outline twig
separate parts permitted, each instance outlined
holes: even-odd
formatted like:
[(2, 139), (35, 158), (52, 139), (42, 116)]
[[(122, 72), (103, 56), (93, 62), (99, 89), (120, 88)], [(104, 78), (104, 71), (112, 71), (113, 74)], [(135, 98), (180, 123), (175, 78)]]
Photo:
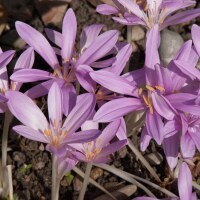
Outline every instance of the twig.
[(148, 185), (162, 192), (168, 196), (171, 197), (177, 197), (175, 194), (164, 188), (160, 187), (160, 186), (155, 184), (155, 183), (152, 182), (137, 176), (129, 173), (127, 172), (126, 172), (127, 174), (137, 180), (147, 184)]
[(90, 174), (92, 167), (92, 163), (87, 163), (86, 170), (83, 183), (81, 190), (79, 194), (78, 200), (84, 200), (84, 196), (87, 188), (88, 182), (90, 175)]
[(52, 155), (52, 187), (51, 196), (51, 200), (58, 200), (59, 198), (59, 194), (60, 180), (57, 175), (57, 169), (56, 156)]
[(128, 145), (129, 147), (142, 163), (147, 169), (155, 179), (159, 182), (161, 182), (161, 181), (157, 174), (154, 170), (150, 165), (139, 151), (134, 145), (131, 141), (132, 140), (128, 139)]
[(8, 110), (5, 114), (4, 125), (3, 129), (2, 142), (2, 169), (3, 173), (2, 171), (3, 181), (3, 195), (7, 196), (8, 190), (8, 180), (7, 163), (7, 154), (8, 138), (8, 134), (10, 125), (13, 118), (13, 116)]
[(193, 181), (192, 184), (192, 185), (195, 189), (200, 190), (200, 185)]
[(123, 171), (113, 167), (106, 164), (93, 164), (93, 165), (108, 171), (120, 177), (130, 183), (134, 184), (143, 190), (147, 195), (151, 197), (155, 197), (155, 196), (150, 190), (140, 183), (139, 182), (132, 178)]
[[(89, 178), (89, 183), (90, 183), (105, 193), (110, 196), (113, 200), (117, 200), (112, 194), (103, 187), (100, 185), (95, 181), (93, 179)], [(73, 170), (73, 171), (83, 178), (84, 178), (85, 175), (84, 174), (78, 167), (74, 167)]]

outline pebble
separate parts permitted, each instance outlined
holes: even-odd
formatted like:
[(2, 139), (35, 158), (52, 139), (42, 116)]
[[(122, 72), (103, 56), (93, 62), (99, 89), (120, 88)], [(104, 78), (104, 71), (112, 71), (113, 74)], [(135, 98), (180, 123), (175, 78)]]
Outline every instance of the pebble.
[(144, 29), (140, 26), (136, 26), (138, 25), (132, 27), (132, 41), (137, 41), (141, 40), (145, 38), (145, 33)]
[(144, 156), (151, 166), (152, 165), (160, 165), (163, 160), (163, 158), (161, 154), (157, 152), (153, 152), (155, 153), (151, 153)]
[(123, 148), (118, 151), (118, 153), (120, 158), (125, 158), (128, 152), (126, 147)]
[(43, 144), (40, 144), (39, 149), (40, 151), (44, 151), (45, 149)]
[(91, 178), (95, 180), (102, 176), (103, 174), (103, 170), (100, 168), (95, 168), (91, 170), (91, 175), (90, 173)]
[(83, 183), (80, 179), (81, 178), (75, 177), (73, 181), (73, 186), (74, 190), (79, 192), (81, 190)]
[(184, 42), (182, 38), (178, 33), (171, 31), (167, 29), (165, 29), (161, 34), (161, 42), (159, 50), (161, 61), (166, 65), (170, 62), (176, 53), (182, 45)]
[(41, 162), (36, 163), (35, 168), (36, 169), (41, 169), (45, 167), (45, 163), (41, 161)]

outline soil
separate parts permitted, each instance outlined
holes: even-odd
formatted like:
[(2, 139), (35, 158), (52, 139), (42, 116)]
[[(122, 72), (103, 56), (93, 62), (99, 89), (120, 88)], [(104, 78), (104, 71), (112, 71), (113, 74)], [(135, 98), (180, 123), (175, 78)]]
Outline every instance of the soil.
[[(44, 145), (21, 137), (11, 130), (10, 129), (8, 147), (9, 145), (8, 158), (8, 164), (12, 165), (12, 170), (14, 193), (18, 200), (49, 200), (51, 192), (51, 155), (46, 151)], [(24, 41), (20, 40), (14, 28), (14, 24), (16, 20), (23, 20), (42, 32), (44, 29), (44, 23), (38, 10), (36, 1), (17, 0), (18, 4), (13, 7), (7, 5), (7, 18), (6, 18), (8, 26), (3, 32), (0, 39), (0, 45), (4, 51), (8, 49), (17, 49), (17, 55), (11, 65), (13, 66), (18, 56), (22, 51), (25, 46)], [(103, 30), (117, 29), (120, 33), (120, 40), (122, 41), (126, 39), (126, 27), (112, 21), (111, 17), (99, 15), (95, 12), (95, 8), (92, 3), (85, 0), (72, 0), (68, 7), (72, 7), (76, 14), (78, 22), (78, 35), (80, 35), (83, 26), (95, 23), (101, 23), (107, 25)], [(125, 147), (114, 155), (114, 159), (110, 164), (121, 169), (149, 180), (156, 183), (146, 169), (135, 156), (128, 147)], [(65, 176), (61, 182), (60, 193), (60, 200), (76, 200), (78, 196), (82, 179), (77, 176), (74, 172), (70, 173), (75, 177), (70, 185), (65, 178)], [(169, 176), (168, 168), (164, 156), (163, 150), (152, 142), (148, 149), (143, 155), (147, 155), (153, 152), (158, 152), (162, 155), (163, 159), (160, 165), (154, 165), (155, 169), (168, 189), (177, 194), (177, 188), (176, 183), (170, 184), (168, 186), (166, 177)], [(125, 181), (105, 171), (100, 176), (96, 181), (107, 188), (112, 189), (120, 184), (123, 185), (128, 185)], [(131, 58), (131, 66), (135, 69), (141, 67), (144, 61), (144, 38), (142, 41), (136, 42), (138, 49), (133, 54)], [(188, 23), (168, 28), (170, 29), (179, 32), (185, 40), (190, 38), (191, 25), (195, 23), (200, 24), (200, 18)], [(93, 186), (89, 185), (86, 193), (85, 200), (92, 200), (96, 197), (102, 194), (102, 192)], [(34, 68), (42, 68), (48, 69), (47, 64), (37, 55)], [(134, 144), (138, 147), (140, 132), (131, 137)], [(129, 200), (137, 196), (144, 195), (143, 191), (138, 188), (135, 193), (126, 200)], [(47, 27), (55, 28), (57, 30), (61, 30), (61, 22), (56, 24), (48, 24)], [(0, 120), (0, 132), (2, 132), (4, 115), (1, 113)], [(164, 197), (163, 194), (150, 188), (151, 191), (158, 197)], [(83, 170), (85, 170), (85, 164), (79, 164), (78, 166)], [(31, 84), (24, 87), (24, 90), (31, 86)], [(198, 175), (194, 178), (198, 180)], [(77, 42), (79, 42), (79, 38), (77, 38)], [(39, 100), (39, 101), (41, 105), (41, 98)], [(17, 123), (15, 120), (13, 124)]]

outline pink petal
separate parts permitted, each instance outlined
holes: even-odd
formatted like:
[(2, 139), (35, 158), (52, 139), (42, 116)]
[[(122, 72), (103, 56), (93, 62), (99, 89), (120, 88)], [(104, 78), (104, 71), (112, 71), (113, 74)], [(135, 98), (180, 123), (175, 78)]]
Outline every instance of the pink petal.
[(133, 98), (119, 98), (121, 99), (116, 99), (109, 102), (105, 104), (99, 109), (95, 115), (93, 120), (99, 122), (110, 122), (115, 120), (135, 110), (139, 110), (144, 109), (143, 105), (140, 100)]
[(63, 60), (70, 60), (72, 56), (72, 54), (74, 50), (74, 46), (77, 30), (77, 23), (75, 14), (73, 10), (69, 8), (65, 15), (63, 20), (62, 31), (62, 48), (61, 52)]
[(9, 100), (7, 103), (8, 106), (12, 114), (20, 121), (24, 124), (24, 125), (36, 130), (43, 131), (48, 128), (48, 124), (49, 125), (46, 118), (42, 112), (34, 102), (28, 97), (22, 93), (15, 91), (8, 91), (6, 92), (6, 96)]
[(31, 140), (37, 141), (38, 142), (47, 143), (49, 142), (47, 138), (40, 132), (27, 126), (19, 125), (18, 126), (14, 126), (13, 129), (16, 132), (22, 136)]
[(10, 79), (14, 81), (23, 83), (39, 81), (40, 80), (47, 80), (52, 78), (56, 78), (54, 77), (48, 72), (43, 70), (35, 69), (22, 69), (20, 70), (19, 70), (15, 72), (11, 75)]
[(120, 76), (110, 72), (103, 70), (99, 70), (101, 71), (94, 72), (90, 72), (90, 76), (93, 77), (91, 78), (101, 85), (106, 88), (112, 91), (122, 94), (133, 95), (133, 92), (134, 88), (127, 80)]
[(186, 163), (182, 163), (182, 165), (181, 165), (178, 177), (178, 185), (179, 195), (181, 200), (187, 200), (191, 199), (192, 193), (192, 176), (189, 168)]
[(93, 111), (93, 110), (95, 106), (95, 96), (92, 94), (86, 93), (88, 94), (85, 94), (81, 95), (81, 101), (78, 102), (69, 114), (63, 125), (63, 129), (64, 127), (68, 132), (72, 133), (76, 131), (77, 129), (81, 127), (81, 126), (90, 116)]
[(56, 82), (54, 82), (51, 87), (49, 91), (47, 100), (48, 104), (48, 107), (49, 119), (52, 123), (52, 124), (56, 123), (58, 127), (62, 122), (62, 114), (63, 98), (62, 93), (60, 88)]
[(58, 67), (58, 62), (57, 58), (53, 49), (50, 45), (49, 43), (43, 35), (35, 29), (25, 23), (17, 21), (15, 24), (16, 28), (18, 33), (21, 37), (29, 46), (33, 47), (36, 52), (41, 55), (46, 62), (53, 68), (55, 68), (57, 65)]

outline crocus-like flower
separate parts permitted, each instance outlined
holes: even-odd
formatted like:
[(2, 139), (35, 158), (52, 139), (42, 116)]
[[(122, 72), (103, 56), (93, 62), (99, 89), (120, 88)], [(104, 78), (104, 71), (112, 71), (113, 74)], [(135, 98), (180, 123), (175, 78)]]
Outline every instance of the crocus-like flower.
[(180, 148), (181, 154), (184, 159), (192, 159), (195, 153), (196, 147), (200, 152), (200, 126), (199, 128), (200, 122), (200, 117), (198, 116), (191, 115), (186, 113), (180, 113), (180, 117), (176, 117), (174, 120), (170, 121), (167, 122), (164, 127), (166, 134), (165, 138), (163, 142), (164, 149), (167, 160), (170, 167), (172, 169), (176, 166), (178, 158), (179, 145), (180, 143)]
[[(186, 163), (182, 163), (182, 164), (179, 170), (178, 179), (178, 184), (179, 198), (177, 197), (169, 198), (165, 198), (162, 200), (197, 200), (196, 193), (192, 193), (192, 176), (189, 168)], [(158, 200), (157, 198), (147, 197), (137, 197), (132, 200)]]
[(31, 98), (35, 98), (46, 94), (53, 82), (57, 82), (60, 86), (63, 92), (64, 101), (66, 105), (62, 107), (66, 116), (71, 110), (73, 106), (69, 107), (73, 104), (69, 103), (70, 98), (74, 103), (76, 100), (76, 92), (73, 84), (77, 79), (84, 87), (89, 80), (83, 78), (90, 69), (88, 65), (90, 65), (104, 56), (114, 47), (117, 41), (118, 37), (118, 32), (114, 30), (108, 31), (100, 35), (99, 34), (103, 26), (104, 25), (95, 25), (85, 28), (82, 34), (81, 41), (81, 49), (79, 53), (75, 49), (75, 42), (77, 30), (77, 23), (75, 15), (72, 9), (68, 9), (64, 17), (62, 30), (62, 34), (55, 31), (47, 30), (47, 32), (51, 40), (53, 40), (57, 45), (61, 47), (61, 53), (57, 47), (56, 52), (62, 56), (62, 62), (61, 66), (54, 50), (44, 36), (39, 32), (27, 24), (20, 22), (16, 22), (16, 28), (18, 33), (24, 41), (32, 47), (33, 47), (36, 52), (52, 67), (53, 71), (52, 73), (42, 70), (35, 69), (29, 70), (27, 69), (18, 71), (11, 76), (11, 79), (15, 81), (26, 82), (31, 82), (41, 80), (48, 80), (36, 86), (27, 92), (27, 95), (31, 97)]
[(113, 17), (114, 20), (122, 24), (129, 25), (134, 25), (138, 24), (143, 26), (147, 28), (148, 30), (152, 28), (155, 24), (159, 24), (159, 29), (161, 30), (170, 25), (180, 24), (188, 21), (199, 16), (200, 14), (200, 9), (194, 9), (183, 11), (179, 13), (173, 14), (177, 11), (184, 8), (195, 5), (197, 1), (189, 0), (174, 0), (176, 1), (170, 0), (112, 0), (115, 5), (111, 5), (103, 4), (98, 6), (96, 11), (104, 15), (119, 14), (121, 17)]
[(46, 148), (51, 152), (58, 153), (64, 153), (60, 150), (62, 150), (66, 144), (84, 142), (90, 141), (98, 136), (100, 132), (98, 130), (94, 130), (82, 131), (75, 133), (80, 127), (91, 115), (94, 111), (95, 101), (95, 97), (91, 94), (84, 94), (79, 97), (77, 103), (67, 117), (63, 124), (62, 121), (62, 95), (61, 90), (55, 82), (50, 89), (48, 96), (48, 105), (49, 123), (46, 118), (42, 112), (29, 97), (19, 92), (13, 91), (8, 91), (6, 96), (7, 96), (9, 100), (7, 104), (12, 114), (20, 121), (24, 124), (13, 127), (16, 132), (25, 137), (30, 139), (48, 144)]
[[(73, 144), (72, 147), (78, 151), (74, 152), (73, 153), (78, 160), (86, 162), (99, 163), (104, 163), (109, 161), (110, 159), (109, 155), (117, 151), (121, 148), (127, 144), (126, 131), (125, 133), (126, 129), (124, 127), (124, 121), (122, 118), (111, 123), (104, 129), (99, 137), (94, 140), (93, 141), (81, 144)], [(111, 142), (112, 140), (115, 136), (118, 136), (121, 140), (113, 142)], [(91, 128), (87, 128), (88, 131)]]
[[(164, 67), (159, 64), (159, 60), (158, 53), (156, 49), (158, 44), (157, 39), (158, 26), (155, 26), (150, 32), (147, 39), (147, 46), (145, 67), (137, 71), (130, 72), (122, 77), (118, 76), (115, 74), (101, 70), (97, 72), (91, 72), (90, 75), (94, 80), (106, 88), (117, 93), (124, 94), (133, 97), (125, 97), (113, 100), (103, 105), (97, 112), (94, 117), (94, 121), (103, 122), (110, 122), (135, 110), (144, 110), (146, 113), (146, 126), (143, 132), (141, 145), (143, 150), (147, 147), (151, 138), (154, 138), (158, 144), (162, 143), (164, 136), (163, 125), (163, 118), (167, 120), (173, 120), (178, 109), (196, 115), (200, 111), (198, 106), (194, 105), (195, 103), (196, 96), (189, 93), (180, 93), (185, 82), (182, 82), (182, 85), (177, 84), (179, 80), (179, 75), (177, 78), (175, 73)], [(183, 101), (191, 101), (184, 105)], [(177, 91), (180, 91), (178, 94)]]
[[(12, 81), (9, 83), (6, 65), (11, 61), (14, 55), (15, 51), (10, 50), (12, 51), (7, 51), (5, 52), (0, 54), (1, 66), (0, 67), (0, 96), (4, 95), (2, 96), (5, 98), (5, 102), (7, 101), (7, 97), (6, 95), (7, 91), (12, 90), (18, 91), (21, 88), (22, 84), (22, 83)], [(34, 52), (32, 48), (31, 47), (29, 48), (21, 54), (16, 63), (14, 69), (14, 71), (16, 71), (20, 69), (28, 68), (28, 69), (32, 68), (34, 60)], [(0, 113), (7, 111), (7, 107), (6, 103), (2, 102), (0, 102)]]

